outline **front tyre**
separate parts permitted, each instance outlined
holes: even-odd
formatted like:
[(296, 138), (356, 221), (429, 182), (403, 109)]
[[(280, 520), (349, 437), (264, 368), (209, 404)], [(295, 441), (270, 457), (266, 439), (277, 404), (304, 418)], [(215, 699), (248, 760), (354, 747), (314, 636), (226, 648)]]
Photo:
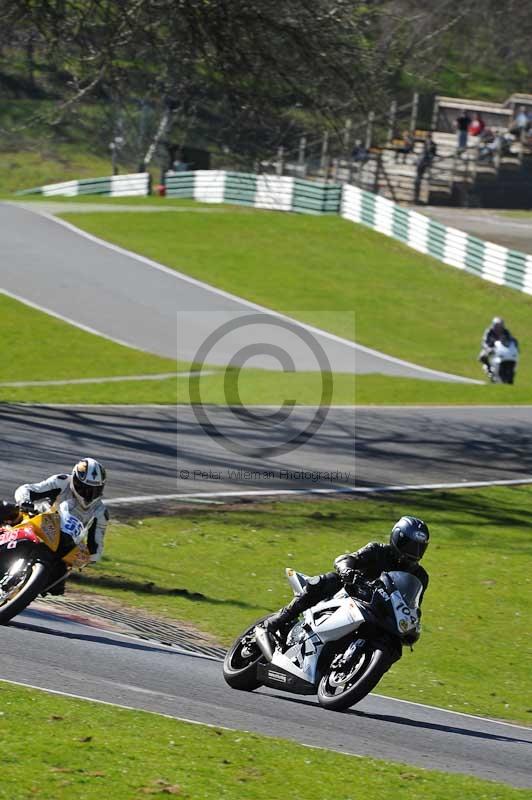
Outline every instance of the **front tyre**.
[(40, 562), (34, 562), (27, 565), (25, 572), (20, 575), (20, 580), (13, 582), (6, 591), (0, 591), (0, 624), (6, 623), (26, 608), (40, 593), (45, 587), (47, 582), (48, 566)]
[(335, 669), (334, 660), (331, 667), (321, 680), (318, 687), (318, 701), (324, 708), (335, 711), (343, 711), (357, 703), (373, 690), (393, 662), (393, 660), (387, 651), (373, 647), (369, 645), (357, 659), (346, 667), (340, 666)]
[(236, 639), (226, 654), (223, 665), (223, 675), (226, 683), (234, 689), (245, 691), (252, 691), (262, 685), (257, 678), (257, 667), (263, 656), (255, 641), (254, 628), (267, 617), (263, 617), (248, 628)]

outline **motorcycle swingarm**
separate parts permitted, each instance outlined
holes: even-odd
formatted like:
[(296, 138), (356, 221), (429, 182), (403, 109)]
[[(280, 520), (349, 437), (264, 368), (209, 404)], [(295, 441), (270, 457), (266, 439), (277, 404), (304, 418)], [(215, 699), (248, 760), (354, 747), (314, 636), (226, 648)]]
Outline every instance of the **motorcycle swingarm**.
[(257, 670), (257, 678), (262, 684), (271, 688), (278, 689), (288, 692), (299, 694), (316, 694), (317, 689), (314, 685), (292, 674), (281, 667), (275, 666), (272, 663), (264, 664), (259, 663)]

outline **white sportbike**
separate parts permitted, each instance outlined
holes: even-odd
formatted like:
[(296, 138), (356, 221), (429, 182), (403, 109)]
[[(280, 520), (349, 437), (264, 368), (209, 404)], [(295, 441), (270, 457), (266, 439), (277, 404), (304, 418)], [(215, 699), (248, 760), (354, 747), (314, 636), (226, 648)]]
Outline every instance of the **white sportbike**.
[(492, 383), (500, 383), (513, 384), (519, 356), (519, 350), (515, 339), (511, 338), (505, 341), (496, 340), (489, 356), (490, 372), (490, 379)]
[[(249, 691), (265, 686), (298, 694), (316, 694), (322, 707), (337, 711), (344, 710), (357, 703), (373, 690), (384, 674), (401, 655), (403, 645), (415, 642), (420, 634), (420, 601), (422, 585), (418, 578), (404, 571), (382, 572), (378, 580), (367, 584), (363, 596), (351, 596), (344, 587), (330, 599), (319, 602), (309, 610), (284, 634), (271, 637), (258, 620), (239, 636), (226, 654), (223, 670), (225, 680), (234, 689)], [(299, 595), (307, 582), (307, 576), (287, 568), (286, 573), (295, 595)]]

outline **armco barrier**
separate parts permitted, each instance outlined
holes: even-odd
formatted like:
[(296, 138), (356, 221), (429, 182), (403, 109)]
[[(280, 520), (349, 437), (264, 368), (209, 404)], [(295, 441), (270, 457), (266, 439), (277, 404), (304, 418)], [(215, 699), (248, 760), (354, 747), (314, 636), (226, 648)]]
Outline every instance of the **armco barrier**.
[(167, 173), (165, 180), (167, 197), (192, 197), (196, 200), (206, 202), (220, 202), (248, 205), (257, 208), (321, 214), (328, 213), (338, 214), (340, 210), (341, 194), (341, 186), (307, 181), (286, 176), (266, 175), (209, 170), (202, 170), (194, 172)]
[(17, 192), (18, 195), (41, 194), (45, 196), (77, 196), (81, 195), (120, 196), (146, 196), (149, 192), (149, 173), (134, 173), (136, 174), (114, 175), (109, 177), (80, 179), (38, 187)]
[(189, 197), (206, 202), (221, 202), (250, 205), (255, 207), (309, 213), (339, 213), (346, 219), (363, 224), (383, 234), (401, 241), (417, 251), (430, 255), (447, 264), (474, 274), (486, 280), (532, 294), (532, 256), (478, 239), (460, 230), (443, 225), (418, 212), (401, 206), (388, 199), (349, 185), (326, 184), (284, 176), (266, 175), (204, 170), (194, 172), (166, 173), (166, 196)]
[(442, 225), (417, 212), (400, 206), (390, 200), (349, 185), (344, 185), (342, 196), (341, 215), (346, 219), (367, 225), (375, 230), (399, 240), (418, 251), (430, 255), (447, 264), (472, 273), (486, 280), (532, 294), (532, 256), (518, 251), (514, 251), (496, 244), (478, 239), (458, 229)]

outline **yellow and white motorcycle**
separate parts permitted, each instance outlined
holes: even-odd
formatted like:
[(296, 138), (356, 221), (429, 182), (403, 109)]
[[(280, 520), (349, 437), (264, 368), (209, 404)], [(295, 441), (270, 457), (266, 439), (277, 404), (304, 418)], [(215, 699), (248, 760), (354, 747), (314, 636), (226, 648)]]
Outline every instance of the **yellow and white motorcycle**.
[(86, 531), (80, 520), (69, 512), (67, 503), (63, 503), (58, 507), (34, 515), (25, 511), (23, 521), (16, 525), (0, 527), (0, 624), (4, 624), (26, 608), (40, 594), (50, 589), (75, 568), (83, 568), (90, 560), (90, 554), (85, 543)]

